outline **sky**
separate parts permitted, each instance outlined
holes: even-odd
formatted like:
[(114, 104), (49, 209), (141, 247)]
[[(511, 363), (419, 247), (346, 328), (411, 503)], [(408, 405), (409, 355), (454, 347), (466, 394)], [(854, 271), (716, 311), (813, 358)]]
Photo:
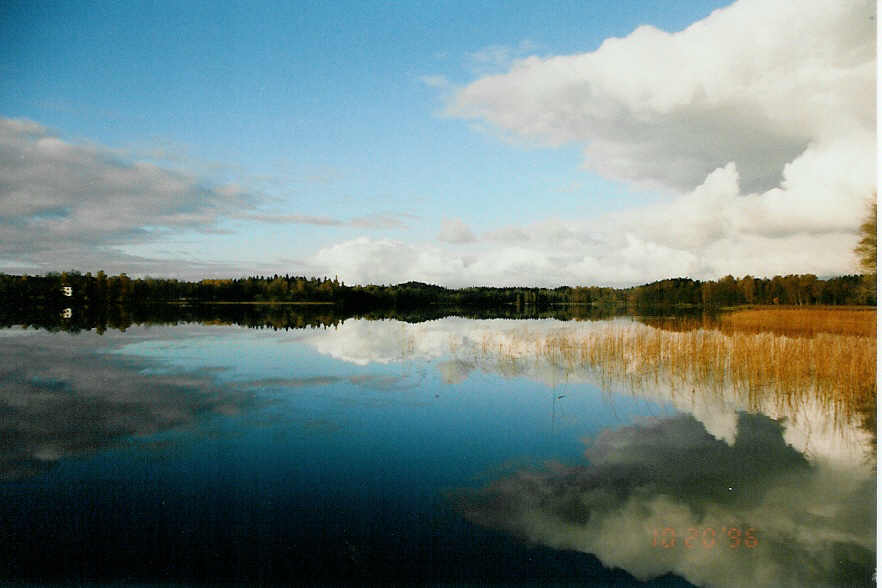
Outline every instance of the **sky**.
[(346, 283), (396, 283), (415, 280), (455, 287), (474, 285), (633, 285), (670, 277), (714, 278), (812, 273), (824, 277), (858, 272), (854, 247), (876, 185), (876, 3), (862, 0), (776, 0), (471, 2), (12, 2), (0, 4), (0, 273), (33, 273), (73, 270), (196, 279), (279, 274), (338, 277)]

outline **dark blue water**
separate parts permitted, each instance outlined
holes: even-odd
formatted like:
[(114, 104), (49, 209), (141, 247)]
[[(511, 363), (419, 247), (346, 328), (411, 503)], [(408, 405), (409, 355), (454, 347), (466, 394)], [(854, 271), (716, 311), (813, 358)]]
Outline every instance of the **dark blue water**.
[[(858, 447), (829, 457), (793, 445), (800, 431), (768, 416), (721, 403), (716, 420), (689, 395), (604, 390), (591, 372), (529, 351), (534, 343), (570, 325), (554, 321), (479, 321), (448, 319), (413, 325), (394, 321), (348, 321), (338, 328), (279, 332), (228, 327), (181, 326), (79, 335), (11, 330), (0, 335), (0, 518), (0, 576), (11, 581), (112, 582), (116, 581), (281, 583), (304, 582), (575, 582), (600, 585), (740, 584), (732, 579), (781, 581), (868, 582), (875, 545), (867, 515), (875, 513), (875, 484)], [(686, 539), (711, 527), (720, 535), (715, 544), (687, 548)], [(819, 562), (808, 570), (797, 562), (808, 555)], [(737, 528), (739, 546), (723, 535)], [(747, 537), (759, 537), (756, 545), (740, 544)]]

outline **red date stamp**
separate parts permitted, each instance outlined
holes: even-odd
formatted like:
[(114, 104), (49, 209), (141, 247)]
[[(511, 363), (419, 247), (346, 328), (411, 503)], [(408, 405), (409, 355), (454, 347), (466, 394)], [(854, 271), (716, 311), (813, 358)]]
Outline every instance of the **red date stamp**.
[(703, 548), (708, 549), (724, 545), (733, 550), (741, 548), (752, 549), (757, 547), (759, 540), (753, 528), (727, 527), (723, 526), (719, 528), (711, 527), (691, 527), (687, 529), (685, 534), (678, 533), (676, 529), (669, 527), (652, 529), (652, 536), (651, 543), (653, 547), (668, 549), (681, 547), (686, 549)]

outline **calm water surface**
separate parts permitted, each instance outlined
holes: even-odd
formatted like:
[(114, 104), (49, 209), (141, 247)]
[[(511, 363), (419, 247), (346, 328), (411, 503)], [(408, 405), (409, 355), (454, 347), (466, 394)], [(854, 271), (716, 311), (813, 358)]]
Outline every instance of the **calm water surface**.
[(662, 385), (633, 388), (536, 351), (536, 344), (562, 333), (630, 324), (630, 319), (584, 322), (447, 318), (425, 322), (348, 320), (334, 327), (280, 331), (194, 324), (72, 334), (10, 328), (0, 332), (0, 579), (27, 581), (265, 582), (577, 582), (596, 585), (735, 586), (870, 585), (875, 563), (875, 465), (870, 432), (811, 403), (748, 408), (737, 396)]

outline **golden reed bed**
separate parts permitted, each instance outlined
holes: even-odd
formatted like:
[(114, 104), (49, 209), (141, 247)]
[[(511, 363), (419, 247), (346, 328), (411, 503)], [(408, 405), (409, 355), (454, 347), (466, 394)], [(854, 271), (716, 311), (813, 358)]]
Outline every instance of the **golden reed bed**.
[(547, 338), (536, 350), (555, 362), (598, 369), (605, 380), (626, 382), (636, 386), (663, 384), (692, 387), (723, 394), (728, 390), (747, 397), (751, 406), (759, 406), (773, 395), (775, 404), (796, 404), (811, 396), (841, 416), (859, 416), (874, 423), (876, 390), (876, 347), (875, 310), (817, 308), (805, 309), (763, 309), (735, 311), (719, 319), (644, 321), (651, 326), (638, 323), (613, 323), (603, 328), (576, 336), (563, 334)]
[(724, 330), (755, 333), (769, 332), (792, 336), (811, 336), (822, 333), (876, 337), (876, 310), (872, 308), (800, 307), (772, 308), (762, 307), (741, 310), (721, 315), (720, 324)]

